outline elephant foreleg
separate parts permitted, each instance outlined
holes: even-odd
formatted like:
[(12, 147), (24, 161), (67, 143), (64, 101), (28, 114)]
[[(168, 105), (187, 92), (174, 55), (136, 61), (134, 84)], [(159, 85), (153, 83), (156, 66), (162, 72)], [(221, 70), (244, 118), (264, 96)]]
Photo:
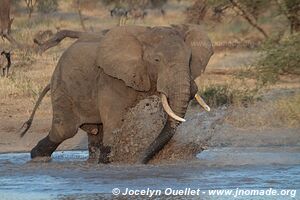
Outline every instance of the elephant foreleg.
[(167, 122), (163, 129), (153, 142), (150, 145), (146, 150), (140, 160), (142, 164), (147, 164), (155, 155), (156, 154), (170, 141), (173, 136), (174, 135), (176, 126), (172, 125), (172, 122), (168, 121)]
[(109, 163), (109, 159), (110, 147), (105, 147), (103, 144), (103, 125), (101, 124), (85, 124), (80, 127), (80, 128), (86, 132), (87, 132), (88, 136), (88, 143), (89, 157), (88, 162), (94, 162), (105, 163)]

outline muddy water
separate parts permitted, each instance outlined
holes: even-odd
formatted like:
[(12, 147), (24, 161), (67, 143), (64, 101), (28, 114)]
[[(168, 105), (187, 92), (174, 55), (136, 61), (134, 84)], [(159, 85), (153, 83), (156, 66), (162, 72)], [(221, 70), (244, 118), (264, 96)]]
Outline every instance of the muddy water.
[[(266, 148), (263, 147), (259, 148), (219, 148), (207, 150), (198, 155), (197, 159), (189, 162), (172, 164), (156, 165), (97, 165), (84, 162), (88, 156), (86, 151), (74, 151), (56, 152), (53, 156), (52, 162), (44, 163), (38, 163), (30, 162), (30, 158), (29, 153), (18, 153), (0, 154), (0, 200), (23, 199), (112, 199), (111, 192), (113, 188), (118, 188), (124, 193), (126, 188), (133, 189), (151, 189), (164, 190), (165, 188), (180, 189), (190, 188), (195, 189), (199, 189), (203, 192), (198, 196), (189, 196), (186, 198), (195, 199), (232, 199), (232, 196), (208, 196), (208, 189), (267, 189), (271, 188), (278, 189), (300, 189), (300, 147), (282, 147)], [(290, 196), (244, 196), (235, 199), (292, 199)], [(174, 199), (174, 196), (156, 196), (152, 199)], [(176, 199), (186, 199), (183, 196), (179, 197), (177, 195)], [(293, 199), (300, 198), (300, 194), (297, 194)], [(129, 196), (119, 198), (124, 199), (130, 198)], [(139, 196), (142, 199), (146, 196)]]

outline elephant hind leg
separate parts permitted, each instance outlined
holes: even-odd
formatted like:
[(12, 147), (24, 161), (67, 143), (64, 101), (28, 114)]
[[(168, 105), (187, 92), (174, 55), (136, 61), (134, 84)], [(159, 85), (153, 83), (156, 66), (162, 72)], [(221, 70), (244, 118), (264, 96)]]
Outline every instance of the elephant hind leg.
[(63, 141), (72, 137), (76, 134), (78, 130), (78, 126), (76, 122), (76, 118), (68, 113), (69, 112), (65, 112), (66, 114), (56, 115), (55, 113), (52, 122), (52, 126), (50, 131), (48, 135), (37, 144), (31, 151), (31, 158), (40, 157), (51, 157), (52, 154)]
[(47, 136), (38, 142), (38, 143), (31, 151), (31, 157), (32, 159), (38, 157), (51, 157), (52, 153), (55, 151), (60, 144), (61, 143), (58, 143), (54, 142), (49, 139), (49, 135)]
[(96, 162), (94, 161), (101, 163), (109, 163), (109, 159), (110, 147), (106, 146), (103, 145), (103, 125), (101, 124), (83, 124), (80, 128), (85, 131), (88, 135), (88, 143), (89, 157), (88, 161), (91, 162)]

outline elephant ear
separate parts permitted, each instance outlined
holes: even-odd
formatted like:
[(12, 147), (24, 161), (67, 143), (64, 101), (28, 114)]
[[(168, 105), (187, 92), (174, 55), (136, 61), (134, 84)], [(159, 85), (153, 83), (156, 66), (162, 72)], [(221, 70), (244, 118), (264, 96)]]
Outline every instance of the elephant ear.
[(137, 40), (135, 36), (129, 31), (127, 27), (116, 27), (107, 32), (103, 39), (101, 41), (99, 46), (97, 59), (96, 64), (102, 68), (106, 74), (119, 79), (123, 80), (126, 85), (136, 90), (141, 91), (146, 91), (150, 90), (150, 81), (146, 66), (142, 58), (142, 52), (143, 52), (141, 43)]
[(191, 75), (193, 79), (195, 79), (202, 74), (205, 70), (207, 65), (210, 58), (213, 54), (213, 51), (212, 44), (209, 38), (202, 28), (198, 25), (172, 25), (172, 27), (176, 29), (182, 36), (183, 37), (186, 44), (191, 48), (192, 54), (190, 66), (191, 66)]

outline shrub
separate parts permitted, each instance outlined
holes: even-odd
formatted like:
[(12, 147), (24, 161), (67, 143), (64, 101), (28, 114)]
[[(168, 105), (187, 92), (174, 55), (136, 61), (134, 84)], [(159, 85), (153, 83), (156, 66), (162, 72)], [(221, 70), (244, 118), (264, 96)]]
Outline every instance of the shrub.
[(205, 0), (197, 0), (192, 6), (187, 8), (186, 13), (186, 19), (187, 23), (197, 24), (201, 24), (203, 21), (207, 12), (208, 8), (207, 1)]
[(254, 89), (247, 88), (236, 88), (235, 89), (234, 84), (216, 85), (218, 84), (214, 85), (210, 85), (207, 87), (200, 90), (200, 94), (209, 106), (214, 107), (218, 107), (224, 105), (228, 105), (232, 104), (239, 105), (247, 106), (250, 103), (252, 103), (260, 98), (256, 97), (258, 96), (258, 90)]
[(279, 79), (279, 75), (284, 74), (295, 74), (300, 75), (300, 34), (296, 34), (289, 37), (282, 41), (277, 43), (269, 41), (264, 44), (261, 49), (261, 55), (256, 67), (255, 68), (257, 76), (258, 81), (263, 85), (270, 83), (275, 83)]
[(233, 96), (232, 95), (229, 91), (228, 86), (222, 85), (212, 85), (205, 88), (200, 92), (202, 94), (199, 96), (202, 96), (208, 105), (212, 107), (217, 107), (219, 106), (231, 104), (233, 100)]
[(46, 14), (51, 13), (57, 11), (58, 7), (58, 3), (57, 0), (40, 0), (42, 1), (38, 1), (37, 8), (39, 12)]
[(78, 9), (78, 6), (80, 6), (80, 8), (86, 10), (90, 11), (95, 9), (97, 8), (97, 4), (100, 2), (97, 0), (73, 0), (72, 5), (73, 8)]

